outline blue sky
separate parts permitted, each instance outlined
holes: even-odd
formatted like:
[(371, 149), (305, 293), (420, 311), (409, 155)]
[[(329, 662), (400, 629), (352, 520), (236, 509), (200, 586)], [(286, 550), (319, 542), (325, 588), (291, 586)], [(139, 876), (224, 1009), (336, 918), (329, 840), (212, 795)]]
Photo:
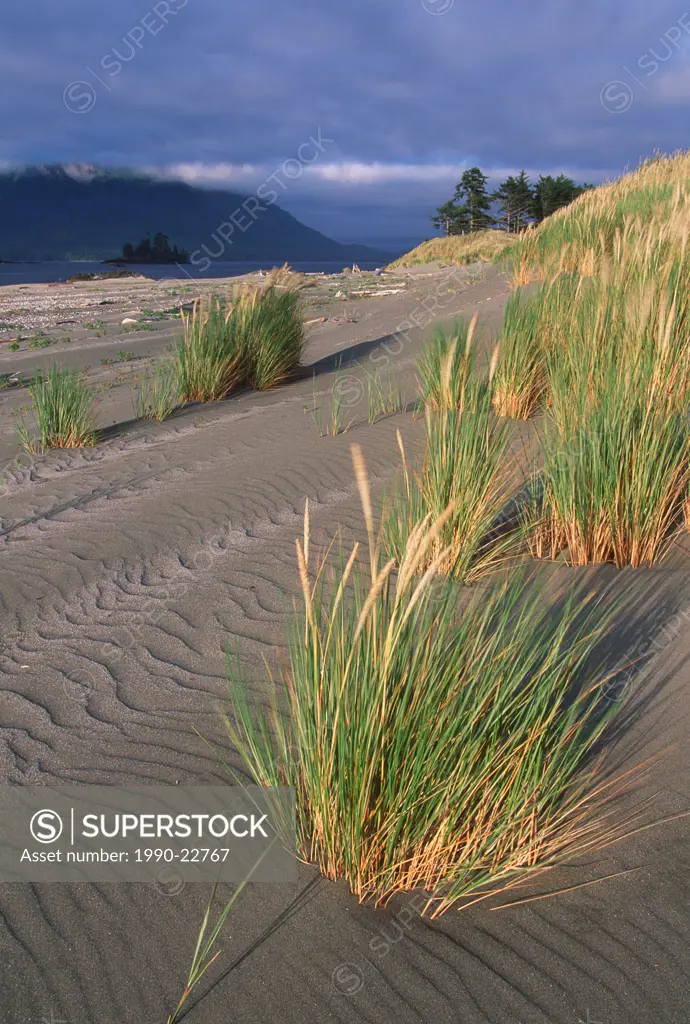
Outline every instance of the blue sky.
[[(281, 193), (281, 205), (312, 226), (342, 240), (408, 239), (432, 233), (428, 217), (450, 194), (463, 169), (477, 163), (494, 179), (524, 167), (533, 174), (565, 171), (579, 180), (600, 181), (636, 165), (641, 157), (686, 146), (690, 133), (690, 5), (662, 0), (405, 0), (282, 0), (158, 0), (122, 0), (107, 4), (84, 0), (34, 0), (3, 7), (0, 43), (0, 162), (5, 164), (70, 162), (142, 167), (185, 180), (250, 193), (289, 159), (294, 170)], [(316, 158), (297, 167), (310, 137), (323, 140)]]

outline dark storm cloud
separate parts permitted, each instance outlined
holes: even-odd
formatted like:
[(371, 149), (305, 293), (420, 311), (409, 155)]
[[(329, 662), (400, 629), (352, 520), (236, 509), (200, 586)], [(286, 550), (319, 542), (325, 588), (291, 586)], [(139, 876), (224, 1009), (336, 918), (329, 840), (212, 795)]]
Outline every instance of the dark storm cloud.
[(348, 0), (348, 4), (311, 0), (230, 4), (225, 0), (126, 0), (106, 5), (79, 0), (36, 0), (3, 11), (3, 36), (0, 42), (0, 158), (7, 162), (88, 162), (164, 168), (188, 179), (250, 190), (320, 128), (332, 142), (317, 165), (305, 172), (283, 198), (283, 205), (328, 233), (344, 234), (425, 232), (429, 210), (449, 196), (460, 169), (475, 162), (496, 175), (507, 169), (566, 170), (579, 179), (600, 180), (658, 149), (671, 150), (686, 144), (690, 33), (690, 3), (640, 0), (533, 0), (529, 3), (500, 0)]

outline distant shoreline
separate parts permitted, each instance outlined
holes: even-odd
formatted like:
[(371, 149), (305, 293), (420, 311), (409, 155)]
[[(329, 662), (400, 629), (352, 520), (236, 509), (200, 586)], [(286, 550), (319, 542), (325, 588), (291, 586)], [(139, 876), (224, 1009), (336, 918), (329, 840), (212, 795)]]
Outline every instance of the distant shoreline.
[(34, 260), (12, 260), (0, 259), (0, 264), (19, 265), (30, 264), (38, 264), (46, 261)]
[[(0, 289), (16, 285), (51, 284), (65, 283), (68, 278), (81, 273), (101, 274), (108, 268), (104, 260), (75, 260), (71, 261), (10, 261), (0, 262)], [(237, 277), (260, 269), (268, 271), (286, 262), (283, 258), (252, 261), (215, 261), (203, 275), (192, 265), (150, 263), (142, 264), (131, 263), (122, 268), (153, 280), (171, 279), (184, 279), (188, 285), (228, 277)], [(347, 261), (291, 261), (290, 265), (297, 271), (307, 273), (335, 273), (353, 265)], [(361, 270), (373, 270), (382, 265), (378, 260), (358, 261)], [(115, 265), (113, 271), (119, 268)]]
[(190, 263), (189, 258), (183, 259), (175, 259), (171, 258), (159, 259), (150, 259), (144, 260), (136, 258), (117, 257), (117, 258), (103, 260), (102, 263), (106, 265), (115, 265), (119, 266), (124, 265), (135, 265), (139, 266), (158, 265), (185, 265)]

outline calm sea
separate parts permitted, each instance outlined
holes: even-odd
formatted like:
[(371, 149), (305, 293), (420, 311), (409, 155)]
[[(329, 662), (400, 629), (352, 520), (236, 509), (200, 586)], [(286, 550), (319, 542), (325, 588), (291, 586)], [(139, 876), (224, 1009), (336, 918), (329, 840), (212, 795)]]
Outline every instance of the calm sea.
[[(31, 263), (0, 263), (0, 285), (63, 282), (72, 275), (80, 273), (99, 273), (120, 268), (107, 266), (100, 262), (76, 261), (56, 261)], [(138, 273), (155, 280), (176, 278), (193, 280), (232, 277), (261, 269), (269, 270), (280, 263), (268, 261), (260, 262), (237, 262), (215, 261), (203, 275), (192, 265), (163, 264), (128, 265), (122, 269)], [(334, 273), (342, 271), (344, 266), (343, 262), (296, 262), (291, 264), (294, 270), (305, 272), (315, 272)], [(382, 264), (364, 261), (358, 264), (362, 270), (373, 270)], [(396, 255), (391, 254), (392, 261)]]

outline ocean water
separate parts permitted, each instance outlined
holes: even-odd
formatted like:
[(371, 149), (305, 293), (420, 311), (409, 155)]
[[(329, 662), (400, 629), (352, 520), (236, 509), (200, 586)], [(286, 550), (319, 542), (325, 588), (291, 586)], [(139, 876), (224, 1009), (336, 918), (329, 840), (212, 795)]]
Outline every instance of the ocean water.
[[(131, 264), (122, 268), (106, 266), (101, 262), (77, 261), (53, 261), (30, 263), (0, 263), (0, 285), (10, 285), (40, 283), (63, 282), (72, 275), (80, 273), (100, 273), (110, 270), (123, 269), (141, 274), (154, 280), (173, 279), (199, 280), (237, 276), (261, 269), (269, 270), (276, 266), (282, 265), (282, 261), (242, 262), (214, 261), (203, 275), (192, 265), (171, 264), (157, 265), (150, 264), (138, 265)], [(296, 262), (291, 264), (293, 270), (309, 273), (336, 273), (342, 271), (345, 264), (341, 262)], [(358, 264), (362, 270), (372, 270), (381, 264), (365, 261)], [(391, 253), (391, 261), (396, 257)]]

